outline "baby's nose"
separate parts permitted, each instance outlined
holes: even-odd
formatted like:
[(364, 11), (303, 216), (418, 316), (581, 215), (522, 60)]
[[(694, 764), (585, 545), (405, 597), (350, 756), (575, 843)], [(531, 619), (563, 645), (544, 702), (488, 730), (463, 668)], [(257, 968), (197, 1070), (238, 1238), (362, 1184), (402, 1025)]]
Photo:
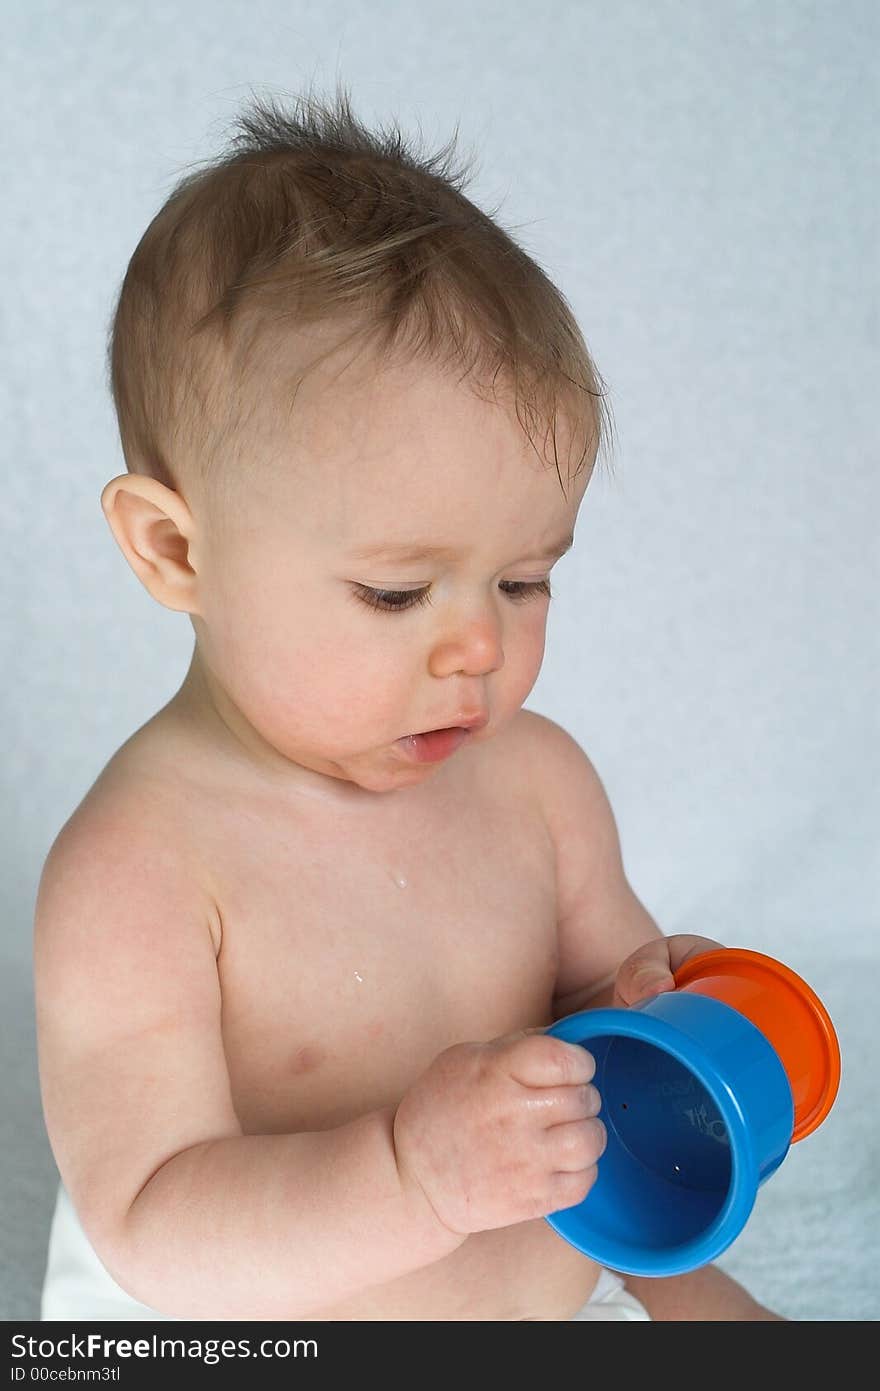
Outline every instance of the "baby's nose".
[(504, 663), (504, 657), (499, 620), (487, 614), (482, 614), (463, 621), (452, 631), (447, 631), (433, 648), (429, 663), (431, 674), (438, 677), (445, 677), (460, 672), (471, 676), (484, 675), (500, 669)]

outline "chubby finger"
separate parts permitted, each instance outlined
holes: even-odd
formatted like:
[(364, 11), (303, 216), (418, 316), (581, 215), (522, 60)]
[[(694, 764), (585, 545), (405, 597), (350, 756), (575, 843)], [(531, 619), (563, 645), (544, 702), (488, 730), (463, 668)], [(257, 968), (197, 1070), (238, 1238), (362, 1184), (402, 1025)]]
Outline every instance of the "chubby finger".
[(580, 1204), (586, 1197), (594, 1185), (597, 1177), (597, 1170), (594, 1166), (588, 1169), (569, 1172), (558, 1171), (552, 1175), (550, 1186), (550, 1201), (544, 1212), (550, 1214)]
[(717, 949), (722, 945), (714, 940), (690, 934), (677, 934), (653, 939), (641, 947), (622, 963), (615, 981), (615, 1003), (629, 1005), (662, 992), (675, 989), (674, 972), (688, 960), (707, 951)]
[(607, 1133), (603, 1122), (596, 1117), (587, 1120), (570, 1122), (551, 1127), (546, 1133), (545, 1140), (551, 1162), (557, 1172), (576, 1172), (589, 1169), (596, 1165), (604, 1152), (607, 1142)]
[(525, 1106), (530, 1113), (539, 1114), (548, 1126), (595, 1117), (601, 1109), (601, 1098), (595, 1086), (587, 1084), (550, 1088), (530, 1088), (523, 1094)]
[(506, 1062), (511, 1076), (525, 1086), (535, 1088), (578, 1087), (591, 1082), (595, 1072), (595, 1060), (592, 1054), (580, 1045), (566, 1042), (554, 1036), (536, 1034), (518, 1040), (508, 1046)]
[(672, 971), (676, 972), (688, 960), (706, 952), (721, 949), (724, 945), (716, 940), (692, 934), (675, 934), (666, 939), (669, 950), (669, 960)]
[(674, 990), (675, 984), (671, 968), (668, 942), (666, 938), (659, 938), (646, 944), (628, 957), (621, 965), (615, 979), (615, 1004), (628, 1006), (663, 991)]

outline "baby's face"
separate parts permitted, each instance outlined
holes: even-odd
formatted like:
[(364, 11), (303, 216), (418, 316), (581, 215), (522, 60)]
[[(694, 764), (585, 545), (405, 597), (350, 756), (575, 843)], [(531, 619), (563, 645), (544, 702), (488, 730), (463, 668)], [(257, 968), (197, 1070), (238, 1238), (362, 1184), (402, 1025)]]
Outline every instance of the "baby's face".
[[(279, 766), (277, 755), (300, 768), (380, 793), (425, 782), (470, 742), (492, 738), (521, 707), (541, 668), (549, 603), (545, 587), (553, 565), (568, 545), (588, 477), (586, 470), (562, 490), (555, 468), (537, 457), (511, 409), (482, 401), (465, 384), (420, 365), (357, 378), (350, 371), (334, 383), (318, 372), (299, 391), (291, 429), (275, 428), (269, 449), (247, 461), (249, 479), (242, 508), (204, 550), (200, 570), (199, 615), (193, 618), (203, 663), (229, 703), (224, 713), (246, 744)], [(414, 740), (409, 737), (474, 721), (486, 721), (463, 736)], [(560, 466), (565, 479), (568, 435), (559, 436)]]

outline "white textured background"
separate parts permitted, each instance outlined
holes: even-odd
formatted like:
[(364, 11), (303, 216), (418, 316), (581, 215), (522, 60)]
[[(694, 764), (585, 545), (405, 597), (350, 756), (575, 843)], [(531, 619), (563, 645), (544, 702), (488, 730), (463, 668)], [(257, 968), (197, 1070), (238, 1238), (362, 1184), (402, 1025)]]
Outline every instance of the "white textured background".
[(6, 13), (2, 51), (3, 128), (2, 465), (0, 624), (3, 813), (0, 944), (0, 1319), (35, 1318), (56, 1175), (39, 1112), (30, 975), (33, 896), (48, 845), (113, 751), (176, 690), (189, 661), (191, 626), (147, 597), (116, 548), (98, 505), (103, 483), (124, 469), (104, 373), (104, 347), (112, 304), (133, 246), (187, 164), (214, 152), (251, 90), (281, 95), (345, 80), (359, 114), (373, 125), (396, 119), (434, 151), (460, 126), (459, 150), (479, 157), (468, 196), (497, 215), (554, 279), (573, 306), (609, 389), (616, 427), (612, 474), (595, 478), (582, 511), (576, 551), (558, 566), (546, 664), (528, 704), (562, 722), (592, 755), (617, 813), (630, 880), (666, 931), (697, 931), (784, 958), (820, 992), (838, 1025), (845, 1064), (838, 1105), (762, 1190), (751, 1223), (722, 1263), (793, 1319), (878, 1319), (880, 1133), (874, 1081), (878, 1037), (878, 579), (878, 247), (880, 8), (873, 0), (570, 0), (356, 4), (356, 0), (154, 3), (31, 0)]

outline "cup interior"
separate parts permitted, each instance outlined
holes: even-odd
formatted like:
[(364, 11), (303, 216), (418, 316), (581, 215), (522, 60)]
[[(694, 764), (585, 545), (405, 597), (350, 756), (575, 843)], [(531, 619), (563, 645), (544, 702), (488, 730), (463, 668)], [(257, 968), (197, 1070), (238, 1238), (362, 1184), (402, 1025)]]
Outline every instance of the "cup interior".
[(588, 1045), (596, 1060), (595, 1083), (603, 1100), (601, 1115), (608, 1137), (596, 1184), (583, 1205), (591, 1236), (659, 1251), (691, 1243), (716, 1224), (730, 1196), (734, 1157), (729, 1124), (719, 1099), (690, 1066), (653, 1042), (640, 1038), (617, 1035), (591, 1038)]
[(586, 1048), (596, 1060), (594, 1081), (602, 1100), (601, 1116), (607, 1132), (607, 1145), (598, 1163), (596, 1181), (582, 1202), (547, 1216), (548, 1223), (581, 1251), (613, 1269), (635, 1274), (672, 1275), (695, 1269), (715, 1258), (734, 1241), (751, 1214), (759, 1185), (780, 1165), (789, 1147), (793, 1118), (792, 1092), (781, 1061), (762, 1032), (740, 1012), (721, 1001), (674, 990), (627, 1008), (586, 1010), (557, 1020), (549, 1032)]

